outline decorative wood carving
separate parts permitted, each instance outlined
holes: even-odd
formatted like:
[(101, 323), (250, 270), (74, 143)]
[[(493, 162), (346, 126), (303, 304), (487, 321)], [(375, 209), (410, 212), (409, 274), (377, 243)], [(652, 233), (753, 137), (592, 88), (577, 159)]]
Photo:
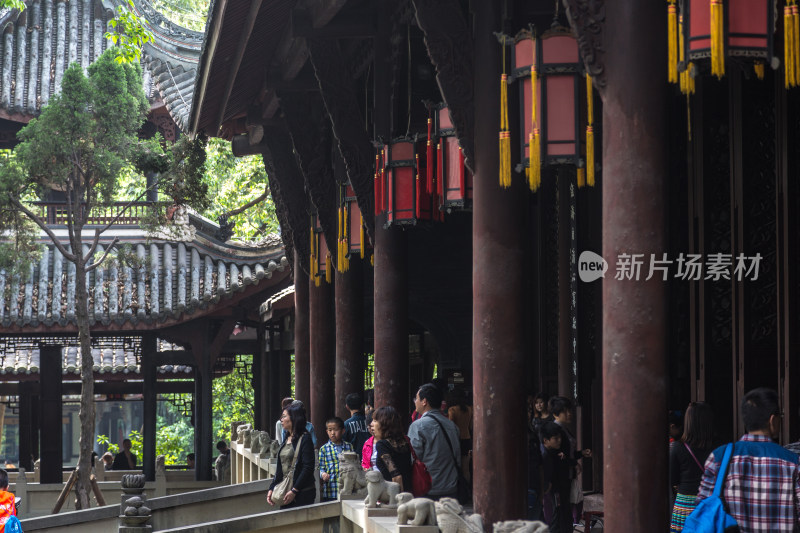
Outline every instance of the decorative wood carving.
[[(294, 256), (293, 252), (294, 248), (294, 236), (291, 227), (288, 222), (288, 215), (287, 208), (282, 196), (279, 183), (277, 179), (268, 179), (269, 186), (271, 195), (276, 208), (276, 215), (278, 219), (281, 231), (281, 239), (286, 250), (286, 256), (290, 262), (293, 261)], [(269, 177), (276, 176), (275, 166), (272, 160), (272, 155), (267, 149), (262, 155), (266, 172)]]
[(337, 264), (338, 216), (337, 190), (331, 160), (331, 148), (332, 140), (331, 125), (321, 97), (318, 93), (310, 94), (278, 94), (287, 126), (291, 136), (300, 169), (304, 175), (306, 186), (312, 203), (316, 209), (326, 242), (334, 263)]
[(448, 106), (458, 140), (466, 159), (467, 166), (471, 169), (474, 155), (474, 102), (473, 87), (474, 83), (473, 50), (473, 39), (458, 0), (413, 0), (418, 25), (424, 34), (429, 56), (437, 71), (437, 80), (443, 97)]
[(602, 92), (606, 85), (604, 61), (605, 50), (603, 46), (603, 31), (605, 16), (605, 9), (604, 0), (562, 0), (571, 26), (576, 33), (580, 51), (587, 71), (593, 77), (595, 86)]
[(368, 135), (363, 126), (363, 119), (359, 106), (354, 85), (345, 61), (336, 43), (324, 40), (308, 39), (311, 60), (320, 88), (321, 95), (331, 121), (333, 132), (347, 169), (348, 176), (356, 194), (359, 207), (364, 217), (367, 232), (372, 239), (374, 229), (374, 204), (373, 181), (374, 152)]
[(310, 255), (309, 242), (310, 220), (309, 216), (310, 208), (308, 197), (304, 188), (304, 180), (296, 159), (290, 137), (286, 125), (274, 125), (265, 128), (264, 141), (267, 146), (269, 154), (264, 156), (265, 161), (270, 160), (267, 170), (270, 182), (276, 181), (279, 188), (279, 195), (286, 213), (285, 220), (286, 226), (281, 222), (282, 231), (288, 228), (292, 233), (293, 246), (302, 261), (301, 267), (308, 274), (308, 259)]

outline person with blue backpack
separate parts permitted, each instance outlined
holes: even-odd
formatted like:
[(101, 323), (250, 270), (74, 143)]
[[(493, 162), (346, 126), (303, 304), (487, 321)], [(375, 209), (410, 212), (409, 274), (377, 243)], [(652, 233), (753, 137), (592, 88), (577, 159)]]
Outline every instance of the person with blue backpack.
[(773, 389), (759, 388), (747, 393), (742, 400), (741, 415), (747, 432), (739, 441), (717, 448), (707, 459), (697, 499), (698, 505), (686, 521), (683, 533), (738, 531), (743, 533), (756, 532), (791, 532), (800, 530), (800, 463), (796, 455), (772, 441), (779, 436), (782, 416), (777, 393)]

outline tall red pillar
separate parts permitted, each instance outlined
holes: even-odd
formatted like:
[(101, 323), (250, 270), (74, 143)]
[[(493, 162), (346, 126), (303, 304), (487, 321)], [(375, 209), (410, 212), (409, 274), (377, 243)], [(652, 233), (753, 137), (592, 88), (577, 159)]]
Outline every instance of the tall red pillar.
[(295, 304), (294, 339), (295, 372), (295, 397), (307, 403), (310, 398), (310, 343), (309, 320), (309, 278), (300, 266), (301, 260), (295, 249), (294, 260)]
[(360, 259), (351, 259), (349, 272), (341, 273), (337, 272), (335, 276), (335, 312), (336, 334), (335, 393), (335, 413), (345, 421), (350, 416), (345, 404), (345, 397), (351, 393), (362, 393), (364, 386), (364, 378), (365, 360), (363, 350), (364, 329), (363, 324), (363, 290), (362, 263)]
[[(502, 1), (486, 0), (473, 3), (475, 31), (474, 97), (475, 105), (475, 161), (473, 213), (473, 326), (472, 336), (474, 411), (473, 455), (474, 467), (474, 508), (484, 519), (488, 530), (495, 521), (525, 518), (526, 512), (527, 476), (525, 443), (526, 435), (524, 389), (525, 367), (523, 290), (526, 285), (524, 277), (524, 202), (527, 196), (522, 177), (514, 173), (512, 188), (504, 190), (499, 187), (499, 158), (498, 145), (501, 60), (501, 48), (493, 33), (502, 27), (500, 17)], [(500, 427), (504, 437), (497, 436)]]
[(319, 446), (325, 443), (325, 421), (335, 414), (334, 395), (335, 345), (335, 326), (333, 312), (333, 286), (322, 280), (318, 287), (311, 281), (309, 286), (310, 348), (310, 381), (311, 385), (309, 402), (306, 402), (308, 416), (316, 431)]
[(603, 32), (606, 86), (603, 92), (603, 151), (602, 229), (603, 256), (610, 266), (603, 283), (603, 411), (605, 523), (609, 531), (646, 532), (669, 529), (669, 501), (658, 487), (667, 487), (668, 453), (664, 429), (667, 425), (666, 308), (666, 284), (655, 277), (645, 282), (646, 272), (637, 280), (617, 280), (615, 264), (619, 253), (642, 253), (647, 262), (653, 253), (659, 258), (666, 251), (665, 212), (667, 157), (666, 117), (667, 85), (665, 80), (666, 34), (662, 7), (656, 3), (625, 0), (605, 3), (605, 28)]
[[(410, 403), (409, 386), (407, 245), (407, 233), (397, 227), (382, 228), (386, 216), (378, 216), (375, 221), (374, 258), (374, 338), (375, 360), (375, 407), (392, 406), (406, 419)], [(394, 8), (394, 0), (378, 0), (376, 4), (377, 24), (374, 42), (374, 138), (387, 140), (393, 138), (392, 121), (392, 89), (391, 14)]]

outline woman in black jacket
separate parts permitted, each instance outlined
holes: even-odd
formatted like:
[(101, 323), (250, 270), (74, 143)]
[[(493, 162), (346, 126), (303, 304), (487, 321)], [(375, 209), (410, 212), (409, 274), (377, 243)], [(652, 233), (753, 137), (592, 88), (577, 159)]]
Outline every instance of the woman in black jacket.
[[(267, 496), (267, 500), (270, 505), (280, 505), (282, 509), (298, 507), (314, 503), (316, 493), (313, 474), (315, 465), (315, 457), (312, 439), (306, 429), (306, 414), (303, 406), (295, 404), (284, 410), (280, 419), (282, 427), (289, 433), (289, 436), (280, 447), (276, 473)], [(299, 454), (294, 470), (292, 489), (286, 493), (282, 502), (273, 502), (272, 495), (274, 487), (283, 480), (284, 473), (290, 470), (295, 454)]]
[(672, 515), (670, 532), (677, 533), (682, 531), (687, 516), (694, 510), (696, 497), (705, 468), (705, 461), (713, 449), (713, 413), (711, 407), (703, 402), (691, 402), (686, 411), (684, 419), (684, 432), (681, 440), (673, 443), (670, 449), (670, 478), (672, 487), (676, 494)]
[(385, 480), (395, 482), (400, 485), (400, 492), (410, 492), (412, 488), (412, 471), (411, 448), (404, 434), (402, 422), (399, 415), (395, 409), (387, 406), (379, 408), (373, 412), (373, 419), (371, 425), (374, 437), (374, 444), (376, 452), (376, 465)]

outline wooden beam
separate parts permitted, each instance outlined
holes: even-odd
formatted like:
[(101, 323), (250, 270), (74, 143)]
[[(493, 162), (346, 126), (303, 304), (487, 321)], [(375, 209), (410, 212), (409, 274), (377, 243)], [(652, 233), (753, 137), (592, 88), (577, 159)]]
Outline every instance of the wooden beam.
[(368, 235), (372, 238), (375, 226), (373, 181), (374, 151), (368, 135), (362, 126), (363, 122), (354, 84), (337, 43), (318, 39), (307, 39), (315, 74), (320, 85), (320, 91), (332, 125), (332, 129), (347, 170), (348, 177), (356, 194), (358, 205), (363, 215)]
[(200, 67), (202, 75), (197, 85), (198, 90), (196, 96), (195, 105), (193, 109), (194, 114), (191, 118), (191, 131), (197, 134), (198, 123), (202, 110), (211, 69), (222, 28), (228, 0), (220, 0), (214, 4), (215, 13), (211, 15), (214, 22), (213, 29), (210, 31), (206, 40), (207, 45), (206, 52), (202, 58), (203, 63)]
[(359, 10), (357, 14), (341, 14), (322, 27), (315, 27), (313, 23), (313, 17), (303, 10), (295, 10), (292, 16), (294, 37), (306, 37), (322, 39), (355, 38), (372, 38), (375, 34), (375, 28), (372, 10)]
[(459, 143), (463, 151), (468, 168), (473, 169), (474, 155), (474, 131), (475, 127), (473, 83), (473, 39), (459, 0), (413, 0), (418, 25), (424, 34), (429, 56), (437, 72), (436, 77), (443, 97), (448, 106)]
[(291, 137), (298, 164), (305, 179), (305, 183), (312, 203), (316, 208), (318, 219), (334, 264), (337, 264), (337, 249), (338, 231), (337, 202), (338, 196), (337, 185), (333, 174), (331, 161), (333, 146), (330, 120), (327, 115), (323, 101), (320, 95), (280, 94), (286, 123)]
[(228, 102), (239, 71), (246, 48), (254, 27), (258, 13), (261, 7), (262, 0), (251, 0), (249, 11), (240, 35), (235, 54), (231, 63), (229, 72), (223, 95), (220, 101), (217, 119), (214, 125), (213, 132), (215, 133), (223, 122)]

